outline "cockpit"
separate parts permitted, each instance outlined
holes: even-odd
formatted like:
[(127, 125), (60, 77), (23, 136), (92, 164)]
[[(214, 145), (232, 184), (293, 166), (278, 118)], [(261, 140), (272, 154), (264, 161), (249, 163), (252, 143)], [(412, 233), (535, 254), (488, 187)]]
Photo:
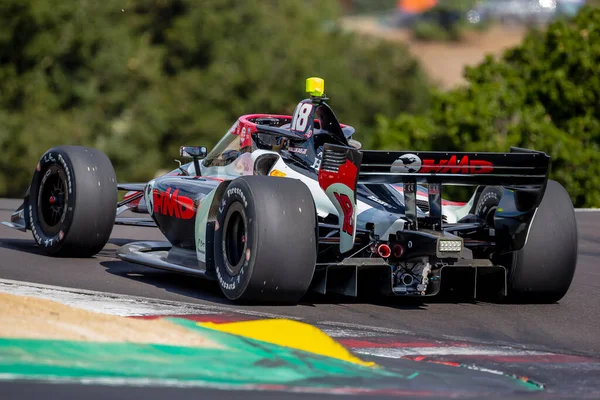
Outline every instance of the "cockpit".
[(293, 153), (293, 156), (303, 158), (310, 166), (320, 155), (324, 143), (330, 143), (361, 148), (361, 143), (351, 138), (356, 131), (353, 127), (339, 123), (333, 111), (325, 101), (323, 94), (323, 85), (318, 78), (312, 78), (307, 81), (307, 91), (311, 93), (311, 97), (300, 102), (295, 109), (293, 116), (261, 114), (245, 115), (239, 118), (203, 161), (204, 167), (227, 166), (245, 153), (260, 149), (275, 151), (283, 153)]

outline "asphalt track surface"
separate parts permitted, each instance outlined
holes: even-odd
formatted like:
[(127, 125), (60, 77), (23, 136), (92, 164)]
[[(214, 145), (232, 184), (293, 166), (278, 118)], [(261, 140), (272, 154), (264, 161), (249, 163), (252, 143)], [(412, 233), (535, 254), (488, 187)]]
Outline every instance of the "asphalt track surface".
[[(328, 296), (309, 296), (298, 306), (256, 306), (232, 304), (223, 297), (216, 283), (123, 262), (113, 257), (116, 247), (135, 240), (165, 240), (157, 229), (115, 226), (110, 242), (95, 259), (56, 259), (42, 256), (35, 245), (30, 232), (22, 233), (0, 226), (0, 278), (83, 289), (211, 305), (216, 304), (286, 316), (298, 317), (307, 322), (331, 321), (405, 330), (429, 339), (444, 338), (466, 339), (472, 342), (508, 345), (533, 350), (600, 358), (600, 212), (576, 212), (579, 234), (579, 252), (576, 273), (569, 293), (557, 304), (508, 304), (468, 301), (429, 300), (425, 302), (396, 298), (375, 302)], [(0, 220), (9, 220), (10, 213), (20, 204), (20, 200), (0, 200)], [(9, 393), (24, 386), (18, 383), (3, 383), (0, 392)], [(37, 391), (43, 392), (44, 385), (27, 385), (26, 391), (34, 397)], [(594, 372), (579, 385), (600, 382), (600, 375)], [(127, 389), (133, 394), (139, 389)]]

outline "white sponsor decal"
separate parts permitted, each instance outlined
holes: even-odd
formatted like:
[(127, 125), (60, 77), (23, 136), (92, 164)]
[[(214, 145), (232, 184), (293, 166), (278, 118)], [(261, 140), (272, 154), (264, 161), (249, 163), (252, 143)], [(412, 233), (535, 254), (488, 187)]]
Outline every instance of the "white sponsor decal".
[(59, 153), (58, 158), (62, 165), (65, 172), (67, 178), (68, 188), (68, 193), (71, 194), (72, 192), (72, 184), (70, 170), (67, 166), (67, 165), (63, 157)]
[(289, 146), (288, 151), (300, 154), (307, 154), (307, 149), (305, 148), (300, 148), (290, 147)]
[(221, 201), (221, 204), (219, 208), (219, 213), (222, 213), (225, 207), (226, 203), (226, 202), (224, 197)]
[(313, 108), (313, 105), (309, 103), (304, 103), (297, 108), (293, 117), (291, 125), (291, 131), (303, 132), (307, 128), (309, 121), (310, 114)]
[(375, 196), (371, 195), (367, 197), (367, 198), (375, 202), (384, 206), (390, 206), (390, 204), (386, 202), (381, 200)]
[(154, 210), (154, 206), (153, 191), (155, 182), (156, 181), (153, 180), (149, 181), (146, 187), (145, 194), (145, 200), (147, 205), (148, 213), (152, 216)]
[(247, 201), (244, 194), (240, 188), (232, 188), (227, 190), (227, 195), (228, 197), (232, 195), (234, 193), (241, 197), (244, 203), (245, 208), (246, 207), (248, 206)]
[(42, 239), (39, 235), (37, 231), (36, 227), (34, 223), (32, 211), (32, 206), (30, 203), (29, 207), (29, 211), (30, 223), (33, 236), (37, 243), (40, 244), (42, 243)]
[(421, 169), (422, 163), (421, 159), (417, 155), (413, 154), (405, 154), (398, 158), (392, 165), (390, 171), (394, 173), (416, 173)]
[(45, 163), (48, 162), (55, 162), (55, 160), (52, 154), (53, 153), (49, 153), (44, 155), (43, 160)]
[(320, 167), (322, 159), (322, 152), (319, 152), (312, 166), (311, 166), (313, 169), (318, 171)]
[(229, 283), (225, 282), (225, 281), (222, 276), (220, 270), (220, 268), (216, 267), (217, 277), (222, 287), (228, 290), (233, 290), (237, 287), (236, 286), (235, 282)]

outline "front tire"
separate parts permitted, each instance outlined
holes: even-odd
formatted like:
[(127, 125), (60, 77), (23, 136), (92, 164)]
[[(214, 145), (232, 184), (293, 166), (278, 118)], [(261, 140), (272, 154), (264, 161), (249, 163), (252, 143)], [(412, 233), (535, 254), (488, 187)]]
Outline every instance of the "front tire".
[(235, 300), (269, 302), (297, 302), (306, 292), (311, 282), (315, 268), (317, 253), (317, 216), (311, 192), (306, 185), (299, 180), (264, 176), (245, 176), (236, 179), (228, 186), (221, 201), (215, 226), (214, 247), (215, 267), (218, 280), (222, 291), (228, 299)]
[(108, 241), (113, 228), (116, 214), (117, 186), (115, 173), (111, 163), (105, 154), (95, 149), (77, 146), (60, 146), (48, 150), (39, 161), (31, 183), (28, 210), (29, 221), (34, 239), (44, 253), (51, 256), (74, 257), (89, 257), (98, 253)]

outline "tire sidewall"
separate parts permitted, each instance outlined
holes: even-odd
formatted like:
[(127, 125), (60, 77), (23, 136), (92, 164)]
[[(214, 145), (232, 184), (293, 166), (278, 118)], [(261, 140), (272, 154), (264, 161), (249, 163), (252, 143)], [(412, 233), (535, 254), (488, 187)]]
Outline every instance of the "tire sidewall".
[[(241, 297), (244, 293), (251, 279), (254, 268), (258, 238), (257, 228), (255, 223), (256, 215), (254, 208), (254, 202), (250, 191), (245, 182), (241, 180), (231, 183), (225, 191), (218, 210), (214, 239), (215, 249), (214, 255), (215, 259), (215, 272), (221, 289), (227, 298), (231, 300), (235, 300)], [(241, 212), (246, 230), (245, 237), (246, 241), (242, 256), (243, 263), (238, 274), (232, 277), (227, 268), (229, 262), (226, 255), (225, 234), (226, 227), (225, 225), (227, 217), (233, 209), (234, 204)], [(248, 249), (251, 253), (247, 256)]]
[(493, 208), (498, 206), (499, 203), (502, 196), (500, 189), (490, 188), (486, 188), (481, 194), (477, 202), (474, 214), (478, 217), (482, 219), (487, 220), (490, 212)]
[[(567, 192), (561, 185), (554, 181), (549, 181), (541, 203), (530, 224), (527, 242), (523, 248), (512, 253), (510, 274), (508, 278), (510, 298), (517, 301), (529, 301), (547, 303), (556, 302), (566, 295), (574, 277), (577, 261), (578, 235), (576, 218), (572, 203)], [(558, 233), (563, 234), (561, 238), (550, 243), (546, 241), (552, 229), (559, 229)]]
[[(40, 160), (32, 177), (30, 194), (28, 208), (28, 213), (32, 234), (38, 246), (43, 247), (46, 252), (51, 253), (60, 250), (64, 243), (64, 239), (68, 233), (73, 221), (75, 206), (75, 185), (74, 172), (69, 159), (65, 154), (55, 149), (51, 149), (46, 152)], [(62, 171), (66, 179), (67, 192), (66, 211), (63, 216), (58, 229), (56, 233), (49, 233), (45, 231), (40, 222), (40, 218), (39, 211), (41, 190), (46, 179), (53, 168), (57, 168)]]

